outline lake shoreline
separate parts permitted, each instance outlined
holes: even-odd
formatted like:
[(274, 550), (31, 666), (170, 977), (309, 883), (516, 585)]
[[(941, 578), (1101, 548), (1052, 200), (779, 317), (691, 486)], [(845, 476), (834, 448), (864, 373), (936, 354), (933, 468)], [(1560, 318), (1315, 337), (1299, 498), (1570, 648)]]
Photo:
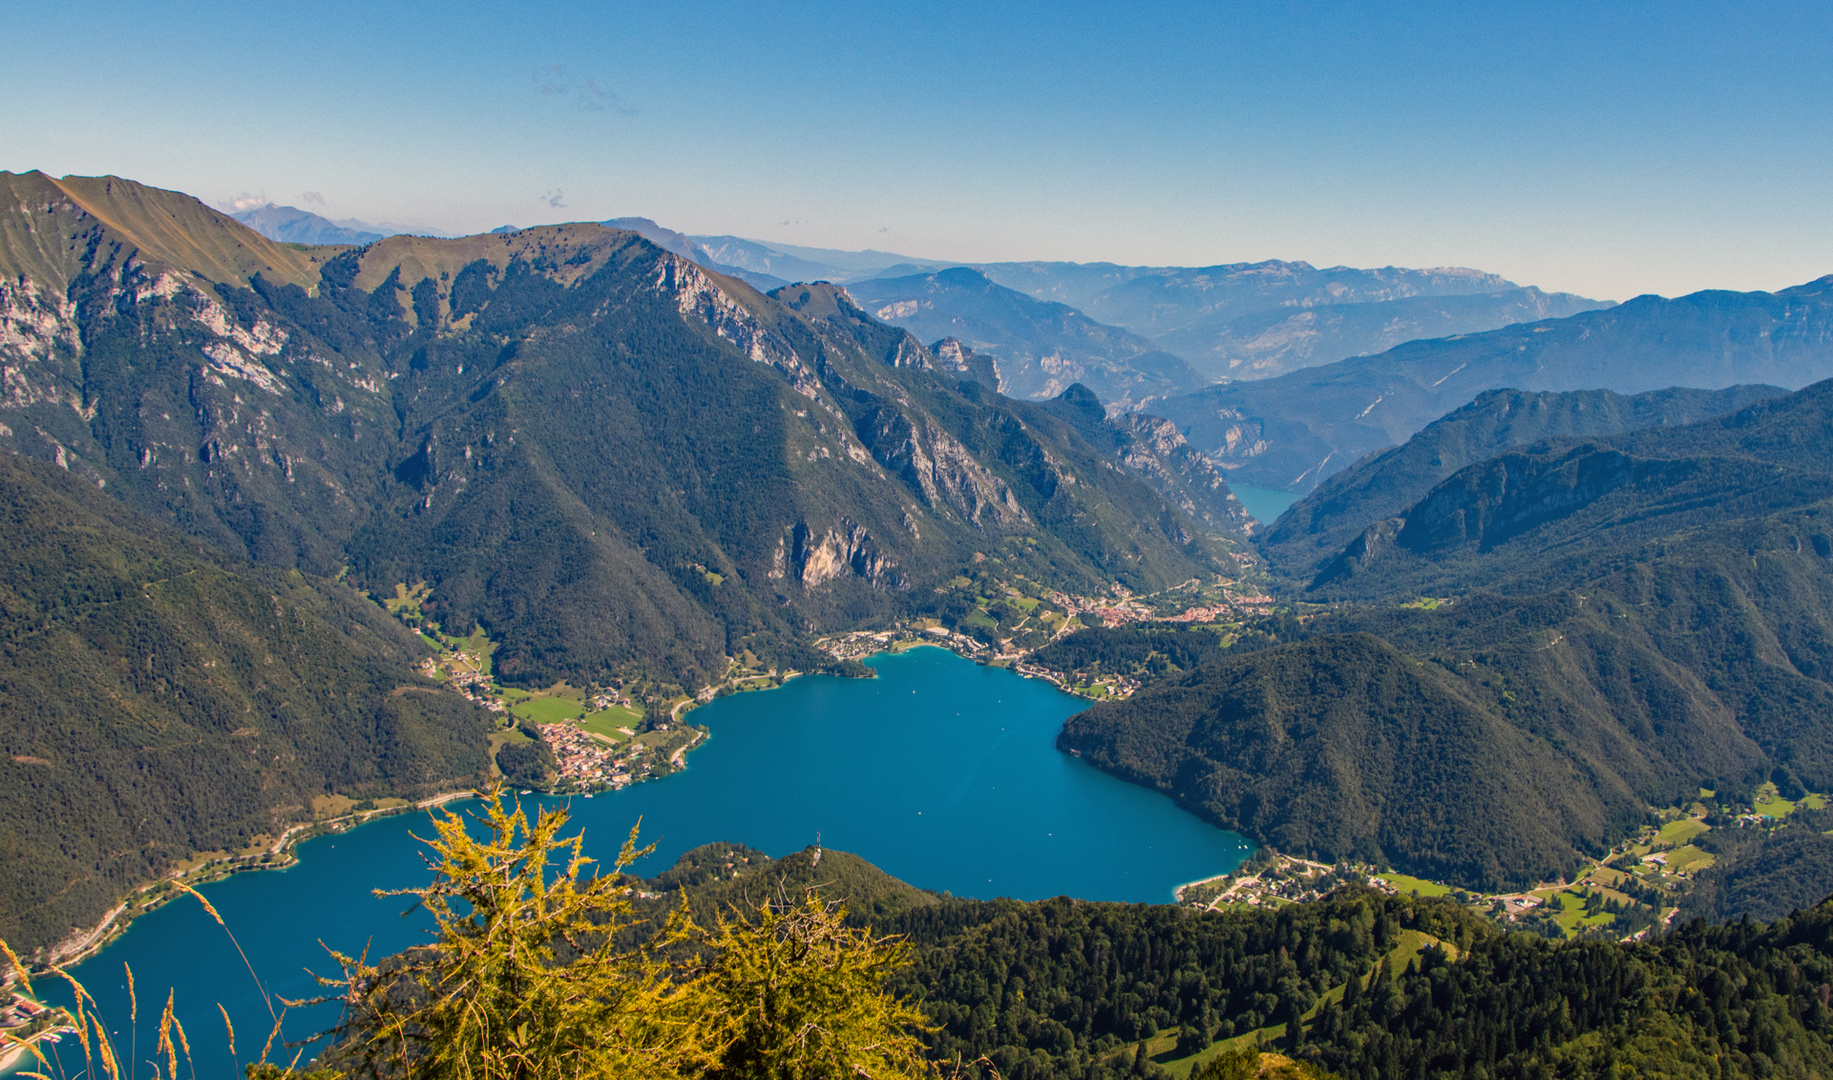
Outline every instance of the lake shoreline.
[[(186, 889), (217, 882), (244, 872), (285, 869), (298, 865), (296, 849), (300, 843), (328, 834), (342, 832), (401, 814), (424, 811), (480, 795), (477, 789), (468, 787), (439, 792), (405, 805), (367, 810), (295, 825), (259, 853), (236, 857), (230, 861), (167, 874), (141, 885), (108, 911), (95, 926), (72, 933), (47, 950), (41, 949), (29, 963), (33, 968), (71, 967), (88, 960), (126, 933), (140, 917), (186, 895)], [(878, 650), (862, 658), (866, 661), (901, 656), (927, 648), (938, 649), (980, 667), (1006, 670), (1021, 678), (1046, 682), (1064, 694), (1093, 702), (1043, 670), (1001, 661), (982, 646), (971, 650), (972, 641), (937, 640), (935, 635), (911, 633), (889, 637)], [(786, 688), (810, 673), (791, 671), (775, 686), (701, 695), (677, 704), (675, 720), (724, 698)], [(712, 742), (711, 731), (701, 727), (702, 734), (687, 749), (698, 749)], [(678, 772), (686, 772), (691, 755), (683, 752)]]
[(38, 971), (76, 966), (93, 956), (130, 929), (137, 919), (187, 895), (187, 890), (247, 872), (286, 869), (297, 865), (296, 846), (308, 840), (402, 814), (431, 809), (480, 794), (475, 788), (441, 792), (406, 805), (368, 810), (293, 826), (259, 855), (236, 856), (229, 863), (209, 864), (163, 875), (137, 887), (131, 895), (111, 908), (95, 926), (72, 934), (25, 962)]

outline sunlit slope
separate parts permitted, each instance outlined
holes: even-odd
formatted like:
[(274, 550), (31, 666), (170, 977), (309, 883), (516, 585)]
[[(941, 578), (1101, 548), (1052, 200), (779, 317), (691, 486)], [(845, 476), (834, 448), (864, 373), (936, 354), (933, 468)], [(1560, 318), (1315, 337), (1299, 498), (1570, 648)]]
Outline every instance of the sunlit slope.
[(110, 176), (53, 179), (36, 170), (19, 174), (0, 172), (0, 197), (13, 212), (0, 216), (0, 273), (11, 279), (26, 277), (61, 292), (78, 276), (120, 269), (130, 262), (153, 263), (196, 274), (205, 280), (246, 286), (257, 273), (272, 282), (314, 288), (323, 259), (334, 250), (278, 244), (189, 196)]

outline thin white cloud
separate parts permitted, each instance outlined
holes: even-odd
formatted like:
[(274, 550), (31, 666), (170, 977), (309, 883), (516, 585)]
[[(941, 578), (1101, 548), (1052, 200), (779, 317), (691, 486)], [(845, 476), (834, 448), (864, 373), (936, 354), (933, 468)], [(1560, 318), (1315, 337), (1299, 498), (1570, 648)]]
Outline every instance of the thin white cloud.
[(270, 200), (264, 195), (256, 195), (244, 192), (224, 204), (234, 212), (239, 212), (262, 207), (270, 204)]

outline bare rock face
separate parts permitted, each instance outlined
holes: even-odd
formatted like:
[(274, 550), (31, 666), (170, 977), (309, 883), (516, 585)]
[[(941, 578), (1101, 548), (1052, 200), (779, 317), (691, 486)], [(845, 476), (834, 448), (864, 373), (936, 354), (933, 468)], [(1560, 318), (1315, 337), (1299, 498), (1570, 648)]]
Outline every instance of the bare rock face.
[(15, 281), (0, 281), (0, 394), (9, 408), (23, 408), (40, 402), (75, 397), (77, 409), (81, 407), (80, 395), (74, 391), (81, 378), (74, 365), (82, 350), (81, 336), (76, 324), (76, 304), (36, 284), (31, 278), (22, 278)]
[(805, 522), (798, 523), (794, 532), (794, 562), (797, 576), (804, 588), (814, 588), (848, 573), (863, 579), (880, 591), (902, 590), (906, 584), (895, 560), (881, 550), (864, 527), (843, 517), (838, 525), (819, 531)]
[(1030, 519), (1004, 481), (978, 462), (965, 447), (925, 415), (915, 424), (896, 407), (882, 406), (860, 425), (860, 437), (877, 461), (919, 495), (932, 510), (951, 514), (978, 527), (1016, 525)]
[(1120, 449), (1122, 460), (1131, 468), (1148, 477), (1156, 488), (1196, 520), (1214, 530), (1252, 532), (1258, 525), (1229, 490), (1223, 473), (1209, 458), (1189, 445), (1174, 422), (1137, 412), (1114, 420), (1129, 438)]
[(673, 297), (681, 315), (698, 318), (719, 336), (731, 342), (754, 361), (770, 365), (784, 374), (799, 392), (812, 399), (817, 397), (819, 382), (791, 345), (724, 290), (699, 266), (678, 256), (668, 255), (658, 260), (652, 287), (656, 292)]
[(989, 354), (976, 352), (956, 338), (948, 337), (938, 341), (930, 348), (936, 358), (938, 370), (954, 373), (960, 377), (977, 381), (991, 389), (1002, 392), (1006, 389), (997, 359)]

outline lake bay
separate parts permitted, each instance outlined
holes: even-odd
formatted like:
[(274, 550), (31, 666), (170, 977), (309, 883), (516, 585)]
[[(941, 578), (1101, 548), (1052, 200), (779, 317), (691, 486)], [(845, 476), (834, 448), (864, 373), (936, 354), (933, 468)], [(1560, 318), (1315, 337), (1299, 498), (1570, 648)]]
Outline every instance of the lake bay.
[[(779, 857), (814, 843), (858, 854), (911, 884), (960, 896), (1035, 899), (1063, 894), (1093, 900), (1168, 902), (1176, 885), (1231, 870), (1252, 850), (1248, 842), (1180, 810), (1166, 797), (1108, 776), (1053, 747), (1063, 720), (1088, 705), (1044, 682), (973, 664), (939, 648), (873, 657), (876, 680), (801, 677), (776, 690), (723, 697), (690, 714), (713, 738), (689, 755), (685, 772), (590, 799), (523, 798), (528, 808), (566, 804), (590, 854), (609, 860), (636, 819), (658, 850), (634, 868), (644, 876), (659, 873), (690, 847), (717, 840), (737, 841)], [(240, 874), (202, 889), (236, 935), (272, 995), (297, 999), (320, 992), (304, 969), (335, 974), (323, 947), (382, 956), (424, 940), (429, 923), (423, 915), (401, 916), (409, 900), (372, 897), (370, 889), (422, 886), (430, 877), (412, 834), (430, 835), (426, 815), (414, 812), (307, 841), (287, 869)], [(142, 1006), (140, 1040), (151, 1046), (149, 1001), (173, 987), (202, 1078), (240, 1075), (230, 1059), (218, 1003), (233, 1017), (240, 1061), (253, 1060), (273, 1021), (234, 947), (197, 902), (186, 897), (141, 918), (127, 933), (75, 971), (126, 1038), (125, 963), (133, 967)], [(288, 1015), (285, 1037), (298, 1039), (335, 1021), (335, 1009), (321, 1007)]]

